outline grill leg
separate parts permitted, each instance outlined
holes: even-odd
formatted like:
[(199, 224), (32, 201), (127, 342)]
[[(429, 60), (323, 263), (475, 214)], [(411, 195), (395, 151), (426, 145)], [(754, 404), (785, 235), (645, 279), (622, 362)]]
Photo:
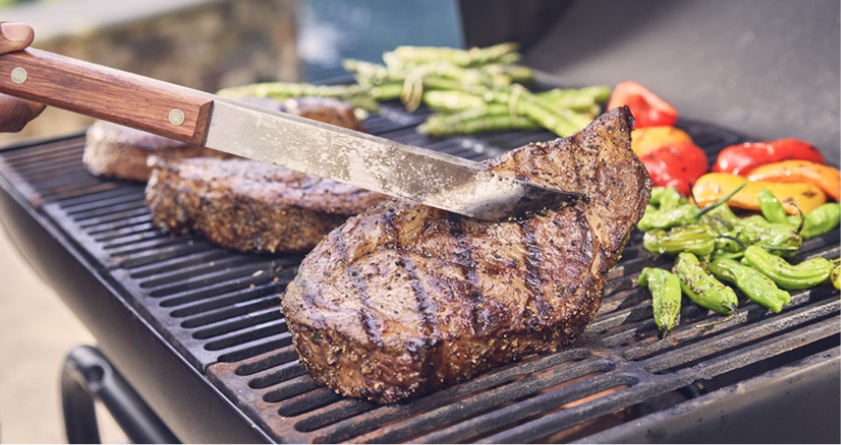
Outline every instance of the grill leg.
[(95, 400), (100, 400), (133, 443), (178, 443), (178, 440), (141, 398), (116, 371), (98, 349), (90, 346), (81, 346), (72, 350), (66, 358), (61, 377), (61, 391), (65, 425), (68, 443), (100, 443), (95, 407)]

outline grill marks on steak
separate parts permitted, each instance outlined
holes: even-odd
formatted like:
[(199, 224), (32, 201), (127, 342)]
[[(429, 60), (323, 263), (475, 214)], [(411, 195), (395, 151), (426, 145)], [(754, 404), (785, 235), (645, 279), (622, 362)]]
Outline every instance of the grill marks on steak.
[(281, 302), (288, 326), (301, 359), (314, 378), (344, 395), (385, 403), (405, 400), (463, 380), (490, 368), (535, 353), (551, 352), (572, 341), (585, 328), (599, 307), (607, 272), (618, 259), (632, 229), (642, 214), (651, 192), (647, 171), (630, 150), (631, 115), (624, 107), (607, 112), (584, 130), (567, 139), (521, 147), (484, 164), (487, 168), (501, 174), (529, 179), (541, 185), (587, 194), (591, 199), (518, 221), (490, 222), (464, 218), (437, 209), (397, 200), (386, 201), (351, 219), (328, 235), (305, 259)]

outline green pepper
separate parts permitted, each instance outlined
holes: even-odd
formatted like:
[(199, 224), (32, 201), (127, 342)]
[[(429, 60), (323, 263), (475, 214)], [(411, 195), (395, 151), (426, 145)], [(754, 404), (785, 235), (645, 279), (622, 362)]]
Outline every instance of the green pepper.
[[(692, 224), (698, 222), (703, 215), (726, 203), (730, 198), (741, 190), (745, 185), (742, 185), (732, 192), (718, 201), (702, 209), (693, 204), (686, 203), (667, 208), (661, 205), (657, 211), (651, 212), (646, 211), (643, 216), (637, 224), (637, 228), (642, 231), (646, 231), (654, 229), (665, 229)], [(662, 203), (664, 199), (670, 199), (674, 202), (674, 198), (667, 198), (668, 194), (664, 192), (657, 199)]]
[(715, 245), (715, 235), (708, 226), (701, 224), (694, 224), (673, 228), (669, 230), (657, 229), (646, 232), (643, 237), (643, 246), (650, 252), (656, 254), (675, 254), (685, 251), (699, 255), (706, 256), (713, 252)]
[(806, 289), (822, 283), (828, 279), (833, 266), (831, 262), (825, 258), (818, 257), (807, 260), (795, 265), (790, 264), (784, 259), (771, 253), (759, 246), (753, 245), (746, 249), (742, 262), (763, 273), (775, 282), (780, 288), (788, 290)]
[(778, 314), (782, 307), (790, 303), (791, 297), (788, 292), (779, 288), (773, 280), (751, 267), (743, 265), (732, 259), (721, 258), (708, 263), (708, 270), (718, 279), (736, 285), (748, 298)]
[(762, 189), (757, 193), (757, 197), (762, 215), (764, 216), (766, 220), (772, 223), (789, 223), (785, 210), (780, 202), (769, 189)]
[(676, 188), (670, 187), (658, 186), (660, 187), (652, 187), (649, 203), (660, 210), (666, 210), (678, 207), (679, 205), (687, 203), (687, 199)]
[(711, 275), (701, 264), (699, 260), (693, 253), (683, 252), (677, 256), (672, 272), (678, 277), (682, 291), (694, 302), (699, 305), (723, 315), (732, 315), (737, 308), (738, 300), (734, 291)]
[(754, 245), (759, 245), (776, 255), (783, 256), (790, 256), (796, 254), (802, 245), (803, 238), (788, 224), (768, 222), (762, 215), (754, 215), (742, 219), (736, 224), (734, 236), (740, 241), (747, 246)]
[(679, 279), (672, 273), (663, 269), (646, 267), (642, 270), (637, 283), (648, 288), (652, 296), (652, 307), (655, 324), (664, 337), (678, 325), (680, 317), (681, 301), (682, 294)]
[[(827, 233), (836, 227), (841, 223), (841, 204), (834, 202), (828, 202), (820, 206), (805, 214), (802, 219), (803, 226), (800, 231), (800, 235), (804, 240), (813, 238)], [(796, 227), (800, 225), (801, 221), (801, 217), (796, 215), (788, 216), (788, 222)]]

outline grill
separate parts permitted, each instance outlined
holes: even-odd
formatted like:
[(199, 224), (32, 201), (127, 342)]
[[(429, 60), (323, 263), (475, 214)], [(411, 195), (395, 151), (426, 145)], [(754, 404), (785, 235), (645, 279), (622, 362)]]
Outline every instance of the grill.
[[(793, 293), (791, 305), (778, 315), (742, 298), (737, 316), (725, 321), (692, 304), (683, 309), (681, 326), (666, 339), (659, 339), (651, 316), (650, 297), (634, 284), (642, 266), (669, 266), (669, 258), (652, 256), (641, 247), (641, 234), (635, 231), (620, 263), (610, 272), (601, 310), (577, 343), (555, 354), (530, 357), (407, 404), (384, 406), (343, 398), (314, 383), (298, 360), (279, 307), (280, 296), (296, 272), (301, 256), (242, 254), (216, 247), (200, 236), (173, 236), (154, 229), (145, 203), (143, 185), (93, 178), (82, 165), (83, 135), (13, 147), (0, 153), (1, 216), (25, 255), (96, 336), (104, 353), (181, 440), (193, 442), (457, 442), (782, 441), (838, 442), (841, 306), (836, 289), (826, 286)], [(397, 105), (387, 105), (365, 125), (374, 134), (478, 161), (530, 142), (554, 138), (546, 132), (498, 132), (475, 137), (428, 138), (415, 132), (426, 112), (406, 113)], [(741, 135), (705, 123), (684, 120), (679, 123), (712, 158), (722, 147), (745, 140)], [(812, 256), (839, 257), (838, 231), (805, 242), (798, 261)]]

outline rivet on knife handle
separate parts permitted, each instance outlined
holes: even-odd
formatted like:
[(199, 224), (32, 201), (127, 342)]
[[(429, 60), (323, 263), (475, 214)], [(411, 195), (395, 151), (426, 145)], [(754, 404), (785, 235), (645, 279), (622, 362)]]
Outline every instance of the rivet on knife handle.
[(211, 95), (184, 88), (136, 75), (30, 48), (24, 51), (0, 55), (0, 92), (140, 129), (181, 141), (202, 146), (206, 137), (208, 121), (213, 104)]

